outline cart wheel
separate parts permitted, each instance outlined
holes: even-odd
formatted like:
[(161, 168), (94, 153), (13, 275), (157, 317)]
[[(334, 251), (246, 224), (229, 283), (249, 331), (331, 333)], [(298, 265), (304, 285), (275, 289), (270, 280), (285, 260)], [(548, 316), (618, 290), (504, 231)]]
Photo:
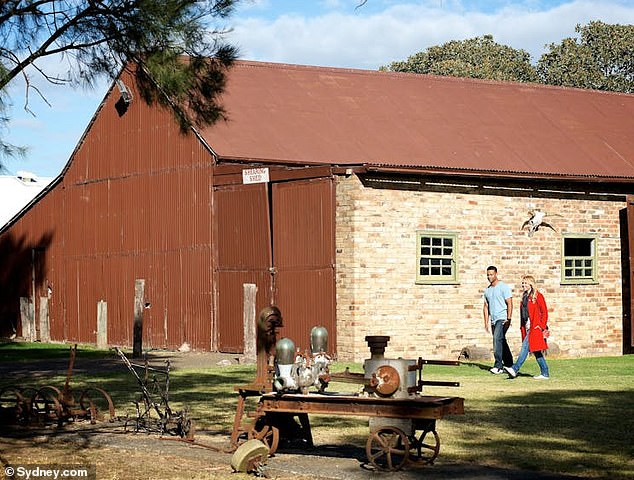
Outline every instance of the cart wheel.
[(264, 443), (269, 449), (269, 455), (273, 455), (277, 450), (279, 443), (279, 429), (276, 427), (266, 423), (266, 417), (261, 417), (256, 420), (254, 425), (248, 432), (248, 440), (257, 439)]
[(85, 418), (90, 420), (93, 425), (97, 421), (103, 421), (106, 419), (105, 415), (107, 411), (109, 423), (115, 421), (115, 409), (111, 396), (104, 390), (97, 387), (91, 387), (82, 391), (79, 400), (79, 405)]
[(62, 426), (64, 419), (64, 408), (59, 399), (61, 392), (55, 386), (44, 386), (37, 390), (30, 400), (30, 411), (35, 418), (39, 421), (56, 421), (58, 428)]
[(402, 468), (408, 460), (410, 447), (410, 443), (404, 432), (398, 428), (394, 427), (383, 427), (372, 432), (368, 438), (366, 445), (366, 454), (370, 463), (379, 470), (388, 471), (396, 471)]
[(420, 464), (432, 464), (438, 455), (440, 448), (440, 439), (438, 433), (434, 430), (424, 430), (418, 438), (417, 440), (415, 436), (411, 444), (411, 448), (416, 451), (415, 461)]
[(22, 425), (28, 423), (30, 413), (30, 402), (24, 395), (22, 391), (19, 387), (11, 386), (0, 389), (0, 419), (5, 423), (11, 423), (16, 422)]

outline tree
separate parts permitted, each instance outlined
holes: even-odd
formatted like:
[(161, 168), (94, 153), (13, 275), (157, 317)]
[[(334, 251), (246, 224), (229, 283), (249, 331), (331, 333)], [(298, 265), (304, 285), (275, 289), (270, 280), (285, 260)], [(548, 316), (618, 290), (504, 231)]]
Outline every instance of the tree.
[[(217, 98), (224, 87), (226, 72), (237, 56), (236, 49), (222, 41), (222, 30), (213, 26), (231, 14), (236, 0), (0, 0), (0, 127), (7, 127), (7, 85), (19, 75), (24, 79), (27, 99), (33, 91), (46, 101), (33, 78), (38, 76), (55, 85), (93, 85), (97, 79), (106, 76), (114, 79), (124, 67), (133, 70), (142, 97), (149, 103), (157, 102), (172, 107), (183, 128), (192, 123), (198, 125), (209, 124), (223, 116), (224, 112)], [(47, 71), (42, 59), (57, 55), (64, 63), (64, 74)], [(0, 152), (11, 154), (19, 150), (4, 142), (0, 135)], [(24, 108), (29, 110), (28, 99)]]
[(581, 37), (580, 39), (566, 38), (559, 44), (550, 44), (550, 51), (542, 55), (537, 65), (537, 71), (541, 81), (547, 84), (634, 93), (634, 25), (605, 24), (599, 21), (594, 21), (584, 26), (578, 24), (575, 30)]
[(462, 41), (451, 41), (439, 46), (433, 46), (424, 51), (412, 55), (406, 61), (394, 62), (379, 69), (388, 71), (420, 73), (437, 75), (526, 82), (537, 81), (537, 75), (535, 69), (530, 62), (530, 54), (523, 50), (519, 50), (495, 42), (491, 34)]

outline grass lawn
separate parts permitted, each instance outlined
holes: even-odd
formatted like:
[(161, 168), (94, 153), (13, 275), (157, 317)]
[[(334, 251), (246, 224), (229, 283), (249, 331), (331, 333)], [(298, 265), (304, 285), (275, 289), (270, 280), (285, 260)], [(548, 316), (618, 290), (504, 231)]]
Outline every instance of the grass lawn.
[[(460, 381), (460, 388), (426, 387), (424, 394), (458, 396), (465, 398), (465, 416), (447, 416), (436, 424), (442, 447), (436, 463), (464, 463), (610, 479), (634, 478), (634, 356), (577, 359), (548, 359), (551, 375), (550, 381), (536, 381), (531, 376), (539, 373), (536, 362), (530, 356), (518, 378), (511, 380), (504, 375), (492, 375), (479, 364), (464, 364), (457, 367), (425, 366), (424, 379)], [(250, 382), (256, 373), (253, 366), (232, 365), (225, 367), (173, 370), (171, 377), (170, 402), (173, 410), (187, 405), (199, 431), (230, 435), (236, 402), (233, 386)], [(364, 445), (368, 434), (367, 418), (350, 416), (333, 418), (315, 416), (311, 418), (315, 443)], [(121, 369), (88, 376), (76, 372), (71, 385), (78, 390), (87, 385), (99, 385), (111, 393), (119, 414), (133, 413), (132, 402), (138, 391), (135, 380), (121, 364)], [(28, 360), (68, 357), (68, 345), (0, 344), (0, 362), (19, 364)], [(79, 347), (76, 366), (85, 358), (101, 358), (103, 364), (121, 362), (114, 353)], [(349, 384), (331, 384), (329, 391), (353, 392), (357, 387)], [(341, 371), (348, 365), (355, 371), (362, 371), (358, 364), (334, 364), (333, 371)], [(47, 384), (63, 385), (65, 376), (46, 379)], [(6, 378), (0, 378), (0, 387), (7, 383)], [(20, 383), (28, 384), (29, 378)]]

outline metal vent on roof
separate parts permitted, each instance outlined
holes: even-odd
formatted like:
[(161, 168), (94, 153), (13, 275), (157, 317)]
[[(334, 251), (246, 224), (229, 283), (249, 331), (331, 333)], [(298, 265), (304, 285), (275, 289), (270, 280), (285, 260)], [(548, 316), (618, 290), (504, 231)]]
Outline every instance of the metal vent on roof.
[(126, 105), (129, 105), (132, 101), (132, 94), (125, 84), (124, 84), (122, 80), (118, 79), (115, 82), (120, 92), (121, 96), (121, 98)]
[(25, 183), (37, 183), (38, 181), (38, 177), (34, 174), (30, 172), (26, 171), (18, 171), (16, 175), (17, 178), (21, 181)]

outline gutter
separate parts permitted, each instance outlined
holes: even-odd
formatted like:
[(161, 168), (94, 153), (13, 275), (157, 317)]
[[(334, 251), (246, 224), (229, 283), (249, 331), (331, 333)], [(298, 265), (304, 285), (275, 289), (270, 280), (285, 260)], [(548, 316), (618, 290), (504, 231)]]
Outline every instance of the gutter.
[(585, 175), (577, 175), (529, 173), (524, 173), (485, 171), (477, 171), (453, 170), (440, 168), (418, 167), (411, 167), (367, 166), (365, 171), (375, 173), (388, 173), (416, 175), (427, 174), (437, 176), (448, 176), (474, 178), (482, 179), (486, 178), (511, 180), (515, 179), (520, 180), (541, 180), (561, 182), (563, 181), (590, 183), (609, 183), (632, 184), (634, 188), (634, 178), (618, 177), (609, 177)]

